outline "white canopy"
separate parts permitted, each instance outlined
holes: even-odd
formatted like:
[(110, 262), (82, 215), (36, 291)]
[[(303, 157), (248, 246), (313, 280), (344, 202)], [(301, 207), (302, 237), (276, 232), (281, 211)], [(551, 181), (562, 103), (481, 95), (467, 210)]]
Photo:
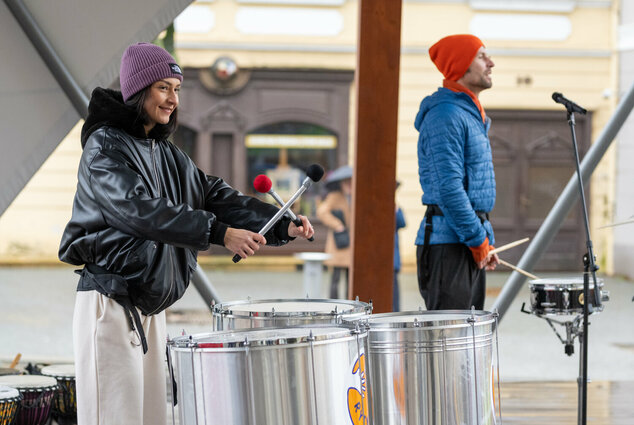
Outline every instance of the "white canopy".
[[(39, 1), (35, 0), (4, 0), (0, 5), (0, 55), (2, 59), (0, 69), (0, 183), (0, 216), (55, 148), (80, 118), (81, 104), (86, 102), (93, 88), (97, 86), (109, 86), (116, 80), (121, 56), (127, 45), (136, 42), (154, 40), (193, 0), (80, 0)], [(36, 46), (46, 51), (59, 60), (65, 73), (83, 93), (71, 104), (69, 89), (58, 82), (59, 73), (50, 62), (43, 59)], [(38, 42), (37, 28), (42, 31)]]

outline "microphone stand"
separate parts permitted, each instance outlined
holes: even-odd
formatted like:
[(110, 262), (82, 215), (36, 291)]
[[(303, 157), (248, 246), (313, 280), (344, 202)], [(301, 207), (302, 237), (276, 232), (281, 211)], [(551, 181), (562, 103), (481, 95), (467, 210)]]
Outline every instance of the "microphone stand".
[[(575, 129), (575, 118), (574, 114), (575, 110), (579, 113), (579, 109), (574, 108), (574, 104), (567, 103), (566, 105), (568, 123), (571, 129), (573, 147), (575, 158), (579, 189), (586, 236), (586, 246), (587, 250), (583, 257), (584, 271), (583, 286), (583, 322), (582, 331), (578, 333), (580, 348), (580, 375), (578, 379), (578, 425), (586, 425), (587, 421), (587, 364), (588, 342), (588, 316), (594, 308), (601, 308), (601, 295), (597, 283), (596, 276), (596, 272), (599, 268), (595, 263), (595, 257), (593, 251), (593, 245), (590, 236), (589, 223), (580, 165)], [(594, 285), (594, 300), (590, 300), (589, 293), (589, 275), (592, 274)]]

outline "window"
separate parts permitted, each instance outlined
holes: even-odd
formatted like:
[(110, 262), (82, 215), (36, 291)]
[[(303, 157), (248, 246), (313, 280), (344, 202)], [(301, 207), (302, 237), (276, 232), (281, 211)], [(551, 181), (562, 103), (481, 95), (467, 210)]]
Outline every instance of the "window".
[[(262, 174), (267, 175), (273, 182), (273, 188), (284, 201), (288, 200), (299, 188), (306, 177), (305, 170), (312, 164), (319, 164), (326, 170), (334, 169), (336, 165), (336, 156), (337, 138), (334, 133), (323, 127), (309, 123), (295, 122), (280, 122), (255, 129), (246, 136), (245, 143), (247, 147), (248, 181), (253, 181), (257, 175)], [(293, 211), (297, 214), (301, 214), (311, 217), (315, 215), (317, 202), (320, 192), (320, 184), (311, 186), (293, 206)], [(270, 203), (275, 202), (271, 197), (265, 194), (250, 193)]]

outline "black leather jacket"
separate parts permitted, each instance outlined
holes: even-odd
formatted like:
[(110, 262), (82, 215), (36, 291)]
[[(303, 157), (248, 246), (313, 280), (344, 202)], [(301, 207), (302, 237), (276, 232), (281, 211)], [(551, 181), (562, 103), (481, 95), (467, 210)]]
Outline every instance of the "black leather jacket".
[[(179, 299), (187, 288), (191, 273), (197, 263), (197, 251), (207, 249), (210, 243), (222, 244), (227, 227), (245, 228), (257, 232), (279, 210), (275, 207), (240, 193), (219, 178), (208, 176), (198, 169), (188, 156), (167, 140), (152, 138), (162, 136), (160, 125), (146, 138), (143, 130), (136, 122), (136, 112), (122, 102), (120, 92), (97, 88), (92, 96), (88, 118), (82, 130), (83, 154), (79, 165), (77, 190), (74, 201), (72, 217), (64, 232), (59, 251), (59, 259), (74, 265), (86, 264), (77, 290), (96, 290), (109, 296), (127, 293), (134, 304), (146, 315), (159, 313)], [(289, 221), (285, 219), (265, 235), (268, 244), (278, 245), (288, 242), (287, 228)]]

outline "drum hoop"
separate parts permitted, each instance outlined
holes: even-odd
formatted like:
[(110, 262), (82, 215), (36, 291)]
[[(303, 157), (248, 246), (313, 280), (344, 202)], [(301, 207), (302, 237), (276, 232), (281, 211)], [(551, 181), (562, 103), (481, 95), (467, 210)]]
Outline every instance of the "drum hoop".
[[(357, 332), (362, 335), (368, 333), (357, 331), (346, 326), (325, 326), (317, 327), (309, 325), (307, 326), (297, 326), (281, 328), (268, 328), (246, 329), (219, 331), (209, 333), (181, 336), (169, 341), (168, 344), (175, 349), (231, 349), (235, 349), (262, 347), (285, 346), (305, 344), (312, 340), (314, 344), (319, 344), (337, 340), (342, 341), (355, 336)], [(268, 331), (281, 330), (287, 330), (289, 329), (305, 329), (307, 333), (300, 336), (269, 337), (254, 339), (248, 339), (249, 334), (260, 334)], [(200, 342), (195, 339), (212, 335), (219, 338), (223, 335), (236, 335), (243, 334), (246, 338), (236, 338), (229, 341)], [(313, 329), (325, 329), (337, 329), (333, 332), (315, 335), (310, 331)]]
[[(237, 317), (256, 318), (261, 317), (265, 318), (276, 317), (322, 317), (345, 316), (356, 314), (370, 314), (372, 310), (372, 305), (361, 301), (332, 299), (313, 299), (297, 298), (295, 299), (273, 299), (251, 300), (242, 300), (216, 304), (213, 307), (213, 314), (216, 314), (228, 317)], [(267, 303), (273, 304), (276, 303), (282, 304), (289, 303), (315, 303), (344, 304), (354, 308), (347, 310), (325, 312), (327, 311), (297, 311), (293, 312), (275, 311), (251, 311), (239, 310), (239, 307), (251, 304), (263, 304)]]
[[(472, 326), (469, 322), (472, 318), (471, 310), (435, 310), (433, 311), (413, 311), (399, 312), (383, 313), (375, 315), (363, 320), (365, 325), (369, 327), (370, 331), (382, 329), (423, 329), (428, 330), (458, 328)], [(465, 316), (460, 319), (441, 320), (409, 321), (387, 322), (373, 322), (373, 318), (413, 316), (418, 316), (422, 315), (429, 316), (431, 320), (434, 316), (450, 315), (451, 314), (460, 314)], [(472, 316), (476, 326), (484, 326), (495, 322), (495, 313), (479, 310)]]
[[(529, 287), (530, 289), (554, 291), (561, 291), (573, 289), (576, 290), (583, 289), (584, 285), (583, 280), (573, 282), (571, 278), (562, 279), (552, 278), (551, 279), (543, 278), (544, 279), (533, 280), (529, 281)], [(604, 282), (601, 278), (597, 278), (597, 284), (600, 288), (604, 286)], [(590, 279), (589, 285), (589, 289), (594, 290), (594, 282)]]
[(54, 385), (45, 386), (37, 387), (26, 387), (18, 388), (18, 390), (22, 393), (43, 393), (47, 392), (56, 391), (59, 387), (58, 383)]
[[(532, 290), (556, 291), (579, 290), (584, 290), (584, 284), (570, 284), (566, 283), (556, 284), (549, 283), (551, 284), (530, 284), (529, 287)], [(594, 283), (589, 283), (589, 290), (594, 290)], [(599, 288), (603, 287), (603, 283), (599, 283)]]

